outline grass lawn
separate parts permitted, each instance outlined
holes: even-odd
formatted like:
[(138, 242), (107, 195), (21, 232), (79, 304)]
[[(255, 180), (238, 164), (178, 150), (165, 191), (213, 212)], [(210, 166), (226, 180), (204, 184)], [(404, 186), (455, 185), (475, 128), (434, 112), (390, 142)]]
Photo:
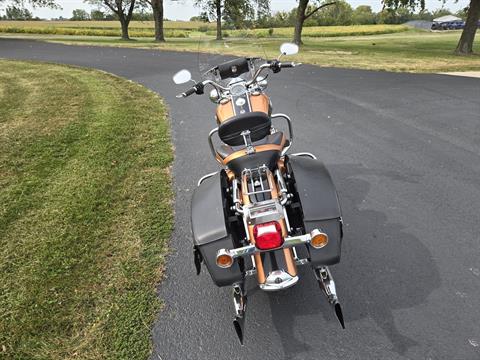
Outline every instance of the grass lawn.
[[(410, 30), (398, 33), (390, 34), (354, 36), (312, 37), (303, 37), (304, 43), (298, 55), (288, 59), (322, 66), (394, 71), (417, 72), (480, 71), (480, 55), (475, 55), (467, 57), (457, 56), (453, 53), (461, 33), (460, 31), (431, 32), (415, 30)], [(19, 36), (25, 38), (32, 38), (78, 45), (93, 45), (146, 48), (153, 49), (197, 52), (200, 46), (205, 51), (238, 55), (259, 55), (271, 57), (277, 57), (279, 45), (283, 42), (292, 40), (288, 37), (282, 38), (263, 38), (257, 39), (235, 38), (230, 37), (218, 43), (211, 37), (200, 34), (187, 38), (167, 38), (167, 42), (163, 44), (156, 43), (150, 38), (136, 38), (131, 41), (124, 41), (110, 37), (74, 36), (44, 35), (30, 35), (24, 34)], [(476, 52), (480, 54), (480, 37), (477, 38), (474, 48)]]
[(146, 359), (151, 349), (151, 325), (162, 303), (157, 299), (155, 288), (162, 275), (162, 266), (173, 224), (172, 193), (169, 169), (173, 158), (165, 106), (157, 96), (139, 85), (101, 72), (58, 65), (0, 60), (0, 359)]

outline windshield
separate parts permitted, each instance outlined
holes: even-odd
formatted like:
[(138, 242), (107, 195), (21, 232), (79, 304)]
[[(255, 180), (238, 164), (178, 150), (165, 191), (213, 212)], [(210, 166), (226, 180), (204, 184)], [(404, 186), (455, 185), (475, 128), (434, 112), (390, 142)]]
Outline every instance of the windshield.
[(217, 41), (212, 37), (206, 37), (202, 38), (199, 38), (198, 47), (198, 70), (203, 80), (211, 80), (225, 87), (233, 80), (236, 82), (241, 80), (250, 80), (258, 67), (265, 62), (266, 55), (262, 46), (248, 42), (248, 52), (241, 51), (242, 55), (250, 60), (249, 63), (249, 71), (238, 75), (233, 75), (222, 79), (218, 71), (211, 70), (222, 64), (239, 58), (239, 56), (229, 55), (228, 52), (234, 52), (230, 49), (229, 40)]

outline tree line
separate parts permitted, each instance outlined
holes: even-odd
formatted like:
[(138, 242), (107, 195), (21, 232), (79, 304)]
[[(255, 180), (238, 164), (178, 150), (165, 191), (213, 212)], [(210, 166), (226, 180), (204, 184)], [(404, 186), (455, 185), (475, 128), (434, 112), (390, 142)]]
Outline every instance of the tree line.
[(0, 17), (1, 20), (41, 20), (38, 18), (34, 18), (32, 12), (27, 9), (20, 6), (12, 5), (11, 6), (7, 6), (5, 10), (5, 15), (1, 16)]
[[(418, 20), (431, 21), (436, 18), (446, 15), (454, 15), (466, 20), (466, 10), (462, 9), (454, 13), (447, 9), (443, 8), (433, 11), (424, 10), (414, 11), (408, 8), (401, 8), (395, 9), (387, 8), (375, 13), (370, 5), (360, 5), (355, 8), (351, 7), (347, 1), (336, 1), (335, 6), (316, 13), (305, 22), (303, 26), (332, 26), (355, 25), (388, 24), (402, 24), (409, 21)], [(222, 16), (222, 29), (227, 30), (241, 29), (264, 28), (293, 27), (296, 21), (297, 8), (287, 11), (280, 11), (272, 14), (267, 8), (261, 13), (252, 11), (248, 14), (228, 11), (229, 9), (224, 10)], [(93, 20), (97, 21), (108, 20), (118, 20), (114, 14), (96, 9), (89, 12), (83, 9), (74, 9), (70, 21), (84, 21)], [(154, 21), (154, 16), (152, 12), (143, 9), (133, 13), (132, 20), (139, 21)], [(204, 10), (200, 15), (191, 17), (190, 21), (210, 23), (210, 18)], [(13, 20), (20, 18), (8, 18)], [(165, 17), (163, 21), (169, 21)]]
[[(414, 11), (413, 9), (404, 7), (396, 8), (385, 8), (378, 12), (374, 12), (371, 6), (367, 5), (360, 5), (354, 8), (347, 2), (343, 0), (338, 0), (331, 6), (325, 7), (322, 11), (318, 10), (304, 21), (304, 26), (329, 26), (385, 24), (402, 24), (414, 20), (420, 20), (431, 21), (435, 18), (446, 15), (455, 15), (465, 20), (467, 12), (463, 9), (454, 14), (447, 9), (442, 8), (431, 12), (427, 10)], [(253, 26), (265, 28), (286, 27), (293, 27), (297, 21), (297, 7), (289, 11), (285, 11), (277, 12), (266, 17), (257, 19)], [(309, 13), (316, 9), (313, 5), (309, 5), (307, 11)]]
[[(298, 0), (298, 6), (289, 12), (279, 12), (272, 15), (270, 11), (270, 0), (194, 0), (194, 5), (203, 11), (195, 20), (212, 21), (216, 22), (216, 40), (222, 40), (222, 29), (227, 28), (275, 27), (294, 26), (294, 42), (300, 45), (302, 41), (302, 31), (304, 26), (323, 25), (382, 24), (394, 24), (403, 23), (410, 20), (430, 20), (450, 12), (442, 10), (431, 13), (425, 10), (425, 0), (380, 0), (383, 5), (382, 11), (375, 13), (369, 5), (360, 5), (354, 9), (344, 0)], [(145, 15), (155, 23), (155, 40), (160, 42), (165, 41), (163, 24), (164, 20), (163, 0), (84, 0), (105, 10), (93, 10), (89, 15), (85, 10), (77, 9), (73, 12), (72, 20), (97, 20), (116, 19), (120, 22), (122, 31), (122, 39), (129, 40), (128, 28), (131, 20), (136, 19), (146, 20), (140, 17)], [(463, 55), (472, 53), (474, 40), (480, 15), (480, 0), (470, 0), (469, 5), (457, 14), (467, 20), (455, 52)], [(55, 0), (29, 0), (33, 5), (55, 7)], [(17, 4), (21, 4), (23, 0), (16, 0)], [(414, 9), (421, 9), (417, 13)]]

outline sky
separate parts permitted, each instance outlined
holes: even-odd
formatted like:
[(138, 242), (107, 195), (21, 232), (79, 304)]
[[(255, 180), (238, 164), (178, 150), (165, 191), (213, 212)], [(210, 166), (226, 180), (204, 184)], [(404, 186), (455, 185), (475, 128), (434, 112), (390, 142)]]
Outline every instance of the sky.
[[(34, 16), (48, 19), (53, 18), (57, 18), (61, 16), (68, 18), (72, 16), (72, 11), (79, 8), (89, 11), (95, 7), (85, 3), (81, 0), (57, 0), (57, 2), (62, 8), (62, 10), (56, 10), (41, 8), (31, 9)], [(200, 10), (194, 7), (192, 0), (164, 0), (165, 17), (172, 20), (187, 20), (194, 16), (199, 14)], [(271, 0), (271, 8), (273, 12), (284, 10), (290, 10), (298, 5), (296, 0)], [(381, 0), (347, 0), (354, 8), (360, 5), (370, 5), (375, 12), (381, 10)], [(444, 7), (454, 12), (467, 6), (469, 1), (467, 0), (460, 0), (456, 3), (455, 0), (446, 0)], [(438, 0), (426, 0), (426, 6), (428, 10), (434, 10), (442, 7), (442, 1)], [(2, 3), (2, 9), (8, 4), (8, 0)], [(0, 10), (0, 14), (3, 14), (3, 10)]]

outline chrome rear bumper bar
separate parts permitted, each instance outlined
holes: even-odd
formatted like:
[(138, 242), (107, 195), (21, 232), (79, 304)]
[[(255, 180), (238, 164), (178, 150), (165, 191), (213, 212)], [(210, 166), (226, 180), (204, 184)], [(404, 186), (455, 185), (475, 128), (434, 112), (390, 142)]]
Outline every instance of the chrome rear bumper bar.
[(257, 253), (266, 252), (286, 248), (290, 248), (299, 245), (305, 244), (309, 244), (316, 233), (320, 233), (320, 230), (314, 228), (310, 233), (302, 235), (290, 237), (285, 238), (283, 245), (280, 247), (275, 249), (263, 250), (258, 249), (254, 244), (251, 244), (243, 247), (231, 249), (222, 249), (218, 250), (217, 254), (217, 258), (222, 255), (228, 255), (234, 259), (241, 257), (251, 256)]

